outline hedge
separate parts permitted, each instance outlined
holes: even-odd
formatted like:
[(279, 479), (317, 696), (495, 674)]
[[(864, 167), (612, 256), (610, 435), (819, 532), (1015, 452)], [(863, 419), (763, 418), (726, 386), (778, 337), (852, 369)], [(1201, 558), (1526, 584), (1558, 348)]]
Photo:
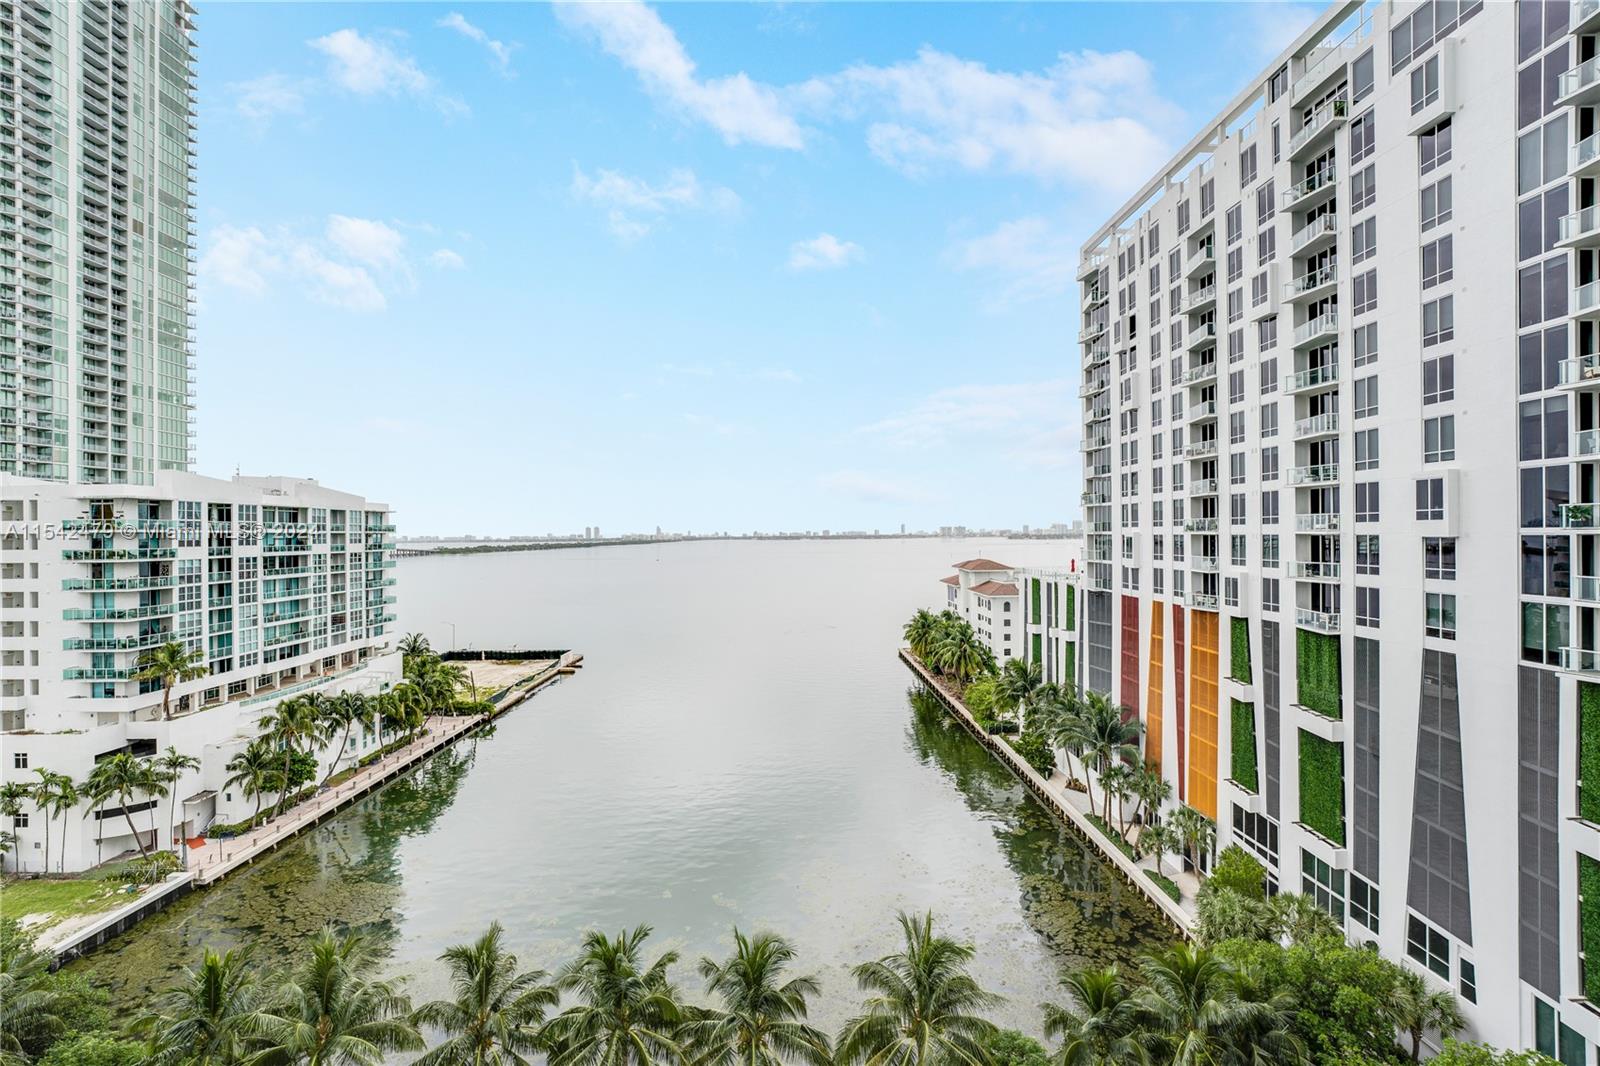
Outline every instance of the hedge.
[(1049, 740), (1037, 733), (1025, 732), (1010, 743), (1013, 750), (1027, 762), (1041, 776), (1047, 778), (1053, 773), (1056, 767), (1056, 761), (1053, 747)]
[(1339, 637), (1297, 628), (1297, 668), (1298, 702), (1301, 706), (1334, 719), (1342, 718), (1341, 664)]
[(1580, 932), (1580, 942), (1583, 955), (1583, 988), (1585, 997), (1592, 1002), (1600, 1001), (1600, 862), (1580, 852), (1578, 873)]
[(1253, 704), (1235, 700), (1231, 700), (1231, 776), (1233, 781), (1253, 793), (1257, 792), (1259, 787), (1257, 762), (1255, 716)]
[(1345, 842), (1344, 793), (1344, 762), (1342, 745), (1301, 730), (1299, 734), (1299, 766), (1300, 822), (1341, 847)]
[(1182, 903), (1182, 895), (1179, 886), (1170, 878), (1153, 870), (1145, 869), (1145, 875), (1159, 887), (1175, 902)]
[[(1600, 825), (1600, 685), (1585, 682), (1579, 684), (1579, 729), (1578, 774), (1581, 784), (1579, 796), (1579, 815), (1586, 820)], [(1596, 957), (1596, 969), (1600, 972), (1600, 956)]]
[(1252, 681), (1252, 675), (1248, 621), (1244, 618), (1232, 618), (1231, 623), (1231, 670), (1230, 675), (1234, 680), (1248, 684)]

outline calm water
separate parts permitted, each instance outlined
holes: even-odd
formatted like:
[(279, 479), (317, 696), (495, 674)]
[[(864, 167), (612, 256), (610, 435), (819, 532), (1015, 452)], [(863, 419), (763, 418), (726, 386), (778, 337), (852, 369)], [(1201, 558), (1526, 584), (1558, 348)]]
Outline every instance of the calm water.
[[(307, 933), (331, 920), (367, 928), (390, 944), (390, 964), (421, 998), (444, 993), (434, 957), (500, 919), (523, 961), (551, 969), (570, 956), (583, 930), (653, 924), (656, 948), (676, 947), (689, 959), (726, 952), (729, 926), (779, 929), (798, 944), (806, 967), (825, 982), (818, 1017), (831, 1028), (858, 1002), (847, 968), (896, 946), (895, 909), (934, 909), (947, 932), (977, 943), (980, 978), (1008, 998), (1004, 1021), (1037, 1031), (1039, 1002), (1056, 998), (1059, 969), (1075, 961), (1121, 959), (1171, 936), (1152, 908), (1051, 820), (970, 738), (907, 694), (912, 678), (894, 656), (901, 624), (915, 607), (940, 605), (938, 579), (951, 561), (985, 553), (1019, 565), (1057, 562), (1049, 542), (909, 541), (695, 543), (408, 560), (401, 563), (401, 625), (447, 647), (454, 632), (461, 646), (573, 647), (586, 655), (586, 669), (513, 711), (490, 736), (463, 745), (227, 883), (185, 901), (80, 965), (128, 1002), (163, 984), (205, 944), (256, 943), (260, 958), (281, 962)], [(684, 987), (699, 991), (687, 965), (680, 974)]]

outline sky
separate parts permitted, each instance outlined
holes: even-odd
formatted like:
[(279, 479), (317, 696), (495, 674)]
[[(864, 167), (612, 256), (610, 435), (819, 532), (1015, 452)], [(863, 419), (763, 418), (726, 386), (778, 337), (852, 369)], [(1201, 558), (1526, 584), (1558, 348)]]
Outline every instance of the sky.
[[(833, 4), (208, 3), (200, 5), (198, 471), (305, 476), (391, 504), (404, 534), (766, 530), (1039, 526), (1080, 516), (1075, 271), (1080, 243), (1311, 20), (1316, 9), (1282, 4)], [(1192, 49), (1198, 35), (1224, 46)]]

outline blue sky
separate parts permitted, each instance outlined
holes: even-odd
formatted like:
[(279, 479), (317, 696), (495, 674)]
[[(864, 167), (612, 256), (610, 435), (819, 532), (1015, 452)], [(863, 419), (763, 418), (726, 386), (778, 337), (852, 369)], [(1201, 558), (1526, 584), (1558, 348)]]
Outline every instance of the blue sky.
[[(1081, 239), (1311, 18), (1311, 8), (1263, 4), (577, 4), (204, 4), (201, 9), (199, 470), (306, 475), (392, 503), (406, 533), (779, 529), (1018, 525), (1076, 518), (1079, 468), (1073, 271)], [(1222, 49), (1188, 47), (1199, 36), (1224, 39)]]

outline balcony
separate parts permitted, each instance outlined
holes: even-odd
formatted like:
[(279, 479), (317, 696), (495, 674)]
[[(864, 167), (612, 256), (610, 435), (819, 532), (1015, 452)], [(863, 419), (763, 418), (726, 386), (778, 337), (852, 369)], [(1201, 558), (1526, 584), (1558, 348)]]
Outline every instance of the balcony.
[(1337, 562), (1312, 561), (1314, 562), (1297, 562), (1292, 565), (1292, 573), (1295, 579), (1317, 581), (1339, 581), (1341, 574), (1341, 564)]
[(1339, 421), (1337, 412), (1329, 412), (1299, 420), (1295, 423), (1294, 436), (1296, 440), (1312, 440), (1336, 436), (1339, 431)]
[(1576, 432), (1574, 439), (1574, 453), (1578, 458), (1600, 457), (1600, 430), (1592, 429)]
[(1568, 32), (1574, 36), (1593, 32), (1600, 28), (1600, 0), (1574, 0), (1571, 6), (1570, 25)]
[(1214, 478), (1201, 478), (1190, 481), (1188, 488), (1188, 496), (1197, 496), (1216, 495), (1218, 491), (1218, 481)]
[(171, 559), (176, 557), (176, 548), (147, 547), (143, 548), (108, 549), (65, 549), (62, 554), (63, 559), (69, 561), (105, 561)]
[(1581, 530), (1592, 530), (1600, 527), (1597, 523), (1597, 506), (1591, 503), (1574, 503), (1561, 505), (1558, 511), (1559, 523), (1562, 528)]
[(1109, 447), (1109, 434), (1091, 434), (1084, 437), (1081, 443), (1082, 450), (1086, 452), (1092, 451)]
[(1313, 513), (1296, 515), (1296, 531), (1303, 533), (1328, 533), (1337, 532), (1340, 526), (1338, 513)]
[(1108, 493), (1102, 492), (1084, 492), (1081, 497), (1081, 501), (1084, 506), (1105, 506), (1110, 504), (1111, 499)]
[(1336, 128), (1346, 123), (1348, 119), (1348, 102), (1341, 97), (1328, 101), (1316, 108), (1301, 127), (1290, 138), (1288, 154), (1291, 161), (1306, 153)]
[(1217, 365), (1215, 359), (1209, 359), (1187, 369), (1178, 377), (1176, 384), (1182, 386), (1202, 385), (1215, 380), (1217, 376)]
[(1186, 459), (1201, 459), (1216, 456), (1218, 449), (1216, 439), (1210, 439), (1192, 443), (1185, 448), (1184, 454)]
[(65, 621), (109, 621), (132, 620), (170, 616), (175, 612), (176, 605), (171, 603), (122, 608), (71, 608), (63, 610), (62, 616)]
[(1328, 634), (1336, 634), (1340, 632), (1341, 624), (1340, 614), (1301, 608), (1296, 610), (1296, 623), (1298, 627), (1305, 628)]
[(1214, 321), (1206, 321), (1198, 324), (1191, 328), (1187, 337), (1187, 347), (1191, 352), (1209, 345), (1214, 346), (1216, 339), (1216, 325)]
[(1600, 386), (1600, 353), (1591, 355), (1582, 355), (1564, 360), (1559, 364), (1558, 377), (1558, 386), (1565, 388), (1590, 387)]
[(1110, 354), (1109, 344), (1105, 343), (1091, 345), (1085, 353), (1083, 367), (1087, 370), (1109, 362)]
[(1212, 284), (1191, 292), (1183, 299), (1182, 310), (1189, 314), (1201, 313), (1215, 306), (1217, 293), (1216, 286)]
[(1291, 239), (1291, 255), (1311, 254), (1333, 243), (1337, 234), (1337, 213), (1329, 212), (1313, 219), (1296, 231)]
[(1216, 532), (1218, 528), (1218, 519), (1214, 517), (1199, 517), (1190, 519), (1184, 523), (1184, 531), (1191, 533), (1205, 533)]
[(1077, 277), (1082, 279), (1087, 277), (1106, 264), (1108, 260), (1108, 253), (1103, 251), (1085, 253), (1081, 257)]
[(1283, 299), (1290, 303), (1319, 297), (1331, 293), (1338, 283), (1338, 272), (1336, 264), (1331, 263), (1321, 268), (1298, 277), (1283, 286)]
[(1189, 594), (1188, 599), (1189, 605), (1193, 608), (1214, 611), (1219, 610), (1219, 600), (1216, 594), (1195, 591)]
[(1207, 400), (1191, 405), (1185, 416), (1188, 422), (1193, 423), (1204, 421), (1214, 421), (1217, 416), (1217, 404), (1215, 400)]
[(1199, 573), (1213, 574), (1219, 571), (1218, 557), (1196, 555), (1190, 559), (1189, 570)]
[(1600, 674), (1600, 650), (1568, 647), (1560, 649), (1560, 666), (1564, 671), (1587, 674)]
[(1569, 159), (1569, 177), (1577, 178), (1594, 176), (1600, 169), (1600, 132), (1589, 136), (1571, 147)]
[(1319, 485), (1337, 482), (1339, 478), (1339, 464), (1318, 464), (1292, 467), (1289, 472), (1289, 482), (1294, 485)]
[(1590, 59), (1558, 76), (1556, 106), (1578, 106), (1591, 105), (1600, 99), (1600, 57)]
[(1214, 271), (1216, 262), (1215, 255), (1214, 242), (1209, 238), (1190, 253), (1185, 269), (1185, 276), (1191, 278), (1199, 275), (1208, 270)]
[(1571, 580), (1573, 598), (1578, 601), (1593, 604), (1600, 604), (1600, 577), (1588, 575), (1574, 575)]
[(1080, 398), (1089, 399), (1109, 389), (1109, 374), (1092, 375), (1080, 388)]
[(1297, 326), (1295, 330), (1293, 343), (1296, 348), (1312, 346), (1324, 340), (1336, 336), (1338, 329), (1338, 316), (1336, 311), (1330, 311)]
[(1282, 205), (1285, 210), (1307, 209), (1321, 202), (1337, 190), (1337, 169), (1331, 163), (1318, 169), (1282, 194)]
[(1600, 247), (1600, 207), (1592, 206), (1564, 216), (1559, 220), (1557, 246), (1571, 249), (1591, 247)]
[(1089, 290), (1085, 297), (1084, 304), (1085, 310), (1092, 310), (1108, 302), (1109, 297), (1107, 292), (1099, 287), (1094, 287)]

